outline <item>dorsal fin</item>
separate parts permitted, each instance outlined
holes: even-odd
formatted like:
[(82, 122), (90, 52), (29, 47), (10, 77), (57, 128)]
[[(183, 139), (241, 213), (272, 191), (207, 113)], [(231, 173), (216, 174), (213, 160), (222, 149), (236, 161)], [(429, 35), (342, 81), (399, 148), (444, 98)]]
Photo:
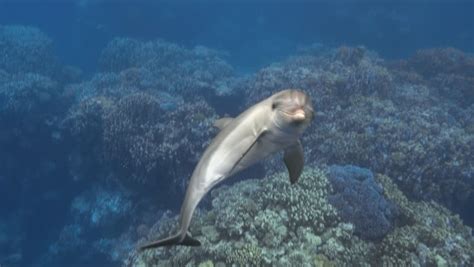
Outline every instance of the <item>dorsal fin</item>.
[(221, 130), (230, 123), (233, 119), (234, 118), (228, 117), (222, 117), (224, 118), (217, 119), (214, 123), (214, 127), (215, 127)]

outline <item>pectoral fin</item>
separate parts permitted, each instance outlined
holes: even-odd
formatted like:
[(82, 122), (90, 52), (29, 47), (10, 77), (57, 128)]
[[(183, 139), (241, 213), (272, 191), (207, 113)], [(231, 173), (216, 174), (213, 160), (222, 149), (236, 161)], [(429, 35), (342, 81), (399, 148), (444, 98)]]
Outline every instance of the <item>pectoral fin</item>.
[(292, 184), (296, 183), (300, 176), (302, 172), (304, 164), (304, 155), (302, 146), (300, 141), (298, 140), (297, 142), (290, 146), (285, 149), (284, 156), (284, 161), (289, 173), (289, 176), (291, 184)]
[(233, 119), (234, 118), (228, 117), (224, 117), (219, 119), (214, 122), (214, 127), (215, 127), (221, 130), (229, 124)]

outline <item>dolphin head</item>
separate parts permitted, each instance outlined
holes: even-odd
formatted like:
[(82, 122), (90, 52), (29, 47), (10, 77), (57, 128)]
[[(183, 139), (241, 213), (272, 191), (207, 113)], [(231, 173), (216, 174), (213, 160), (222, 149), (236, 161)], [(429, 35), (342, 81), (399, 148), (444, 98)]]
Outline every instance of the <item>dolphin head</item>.
[(273, 120), (277, 127), (285, 131), (294, 131), (300, 133), (308, 127), (314, 116), (314, 112), (310, 98), (307, 94), (302, 91), (294, 89), (288, 89), (275, 94), (271, 99), (271, 107)]

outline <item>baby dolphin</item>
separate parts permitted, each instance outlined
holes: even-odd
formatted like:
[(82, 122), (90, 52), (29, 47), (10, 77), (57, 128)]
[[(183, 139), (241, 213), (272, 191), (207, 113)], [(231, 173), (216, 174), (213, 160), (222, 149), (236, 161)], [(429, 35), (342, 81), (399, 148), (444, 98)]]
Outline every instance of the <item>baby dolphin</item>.
[(300, 136), (310, 123), (314, 115), (313, 109), (309, 96), (300, 90), (288, 89), (279, 92), (251, 107), (235, 118), (222, 118), (216, 121), (214, 125), (221, 130), (204, 152), (193, 173), (188, 186), (180, 214), (180, 221), (178, 233), (167, 238), (144, 245), (140, 249), (174, 245), (199, 246), (201, 242), (191, 237), (188, 231), (192, 216), (198, 204), (207, 192), (217, 184), (223, 180), (276, 152), (284, 150), (284, 161), (288, 170), (291, 184), (295, 183), (301, 175), (304, 163), (304, 158), (302, 146), (299, 140)]

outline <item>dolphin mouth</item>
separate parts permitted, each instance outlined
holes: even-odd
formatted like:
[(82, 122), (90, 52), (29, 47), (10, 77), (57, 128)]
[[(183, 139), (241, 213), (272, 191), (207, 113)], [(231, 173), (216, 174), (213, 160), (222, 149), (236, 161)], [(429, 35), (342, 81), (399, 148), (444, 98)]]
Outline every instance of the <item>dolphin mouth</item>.
[(306, 114), (304, 110), (302, 109), (297, 109), (296, 111), (292, 112), (284, 112), (288, 115), (294, 120), (297, 121), (302, 121), (306, 119)]

